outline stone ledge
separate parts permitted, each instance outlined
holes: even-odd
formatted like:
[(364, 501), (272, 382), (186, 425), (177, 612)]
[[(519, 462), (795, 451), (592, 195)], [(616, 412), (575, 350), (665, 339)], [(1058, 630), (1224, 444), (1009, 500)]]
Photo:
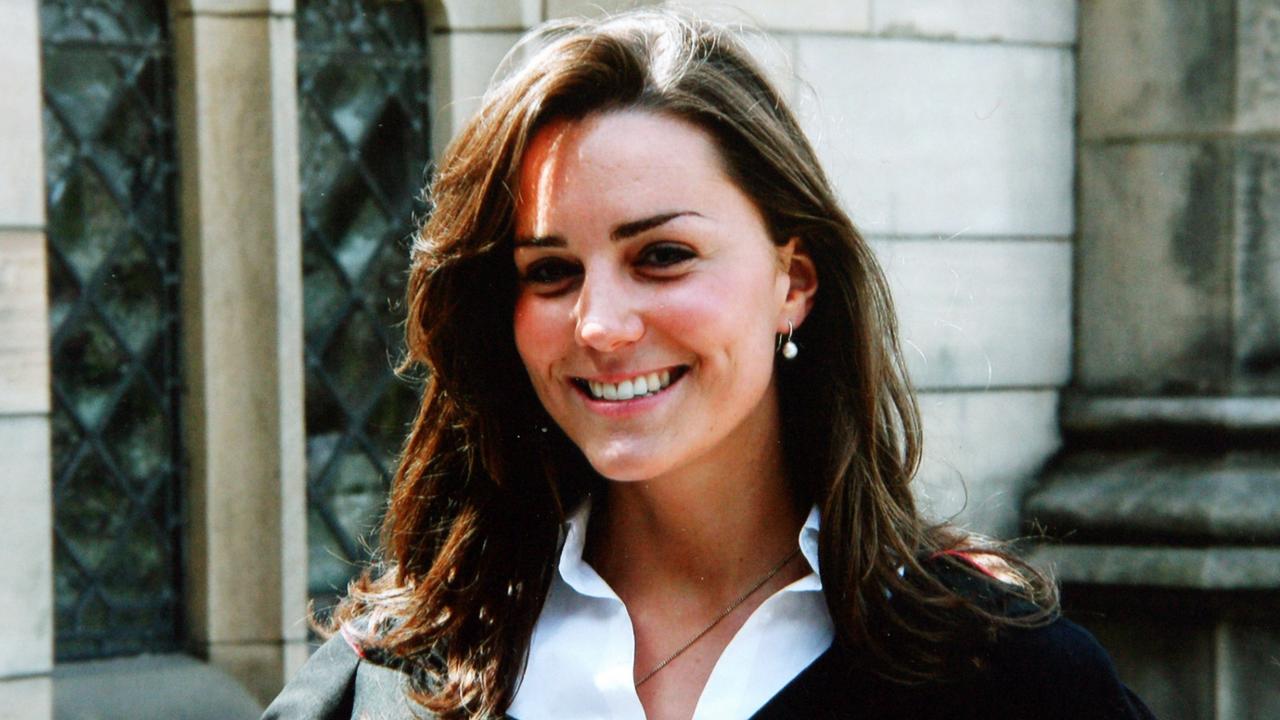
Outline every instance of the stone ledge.
[(1065, 432), (1092, 434), (1113, 433), (1132, 430), (1177, 430), (1182, 429), (1203, 431), (1209, 429), (1235, 434), (1280, 434), (1280, 397), (1115, 397), (1102, 397), (1068, 393), (1062, 397), (1062, 422)]
[(1156, 448), (1143, 450), (1121, 449), (1078, 449), (1057, 460), (1047, 471), (1044, 484), (1028, 497), (1022, 514), (1030, 527), (1046, 531), (1052, 536), (1082, 543), (1117, 543), (1123, 545), (1280, 545), (1280, 451), (1272, 449), (1174, 450)]
[(193, 14), (202, 15), (232, 15), (264, 17), (271, 15), (293, 15), (295, 7), (295, 0), (171, 0), (172, 9), (176, 14), (185, 15)]
[(1280, 590), (1280, 547), (1209, 547), (1205, 548), (1084, 545), (1041, 545), (1029, 554), (1028, 560), (1033, 564), (1051, 571), (1055, 579), (1061, 583), (1117, 586), (1121, 585), (1193, 590), (1234, 591)]
[(183, 718), (189, 720), (226, 720), (259, 718), (263, 708), (250, 697), (246, 690), (225, 673), (190, 656), (178, 654), (165, 654), (56, 665), (53, 676), (54, 718), (58, 720), (89, 718), (132, 718), (136, 720), (159, 720), (163, 718)]

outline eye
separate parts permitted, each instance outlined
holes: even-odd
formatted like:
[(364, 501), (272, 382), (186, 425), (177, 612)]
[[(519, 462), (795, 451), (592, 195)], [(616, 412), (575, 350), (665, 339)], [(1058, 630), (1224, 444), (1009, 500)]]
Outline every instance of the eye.
[(639, 255), (636, 261), (638, 265), (653, 268), (669, 268), (680, 264), (696, 257), (696, 253), (686, 246), (674, 243), (666, 242), (646, 246)]
[(528, 285), (548, 287), (556, 286), (579, 274), (580, 270), (577, 264), (561, 258), (544, 258), (531, 263), (520, 275), (520, 282)]

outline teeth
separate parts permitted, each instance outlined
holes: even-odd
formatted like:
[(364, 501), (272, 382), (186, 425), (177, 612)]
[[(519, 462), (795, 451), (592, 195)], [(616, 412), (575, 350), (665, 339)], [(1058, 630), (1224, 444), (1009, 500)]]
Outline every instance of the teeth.
[(589, 391), (594, 398), (615, 401), (622, 401), (654, 394), (669, 386), (671, 381), (670, 371), (665, 370), (658, 372), (653, 372), (616, 383), (608, 383), (593, 381), (588, 381)]

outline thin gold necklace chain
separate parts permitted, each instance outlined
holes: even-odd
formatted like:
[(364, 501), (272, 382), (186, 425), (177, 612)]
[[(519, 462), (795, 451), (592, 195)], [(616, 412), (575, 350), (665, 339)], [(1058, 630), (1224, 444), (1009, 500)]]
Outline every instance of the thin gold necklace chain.
[(708, 624), (683, 645), (660, 662), (634, 684), (637, 689), (686, 651), (714, 628), (750, 597), (774, 577), (801, 552), (798, 546), (722, 611)]

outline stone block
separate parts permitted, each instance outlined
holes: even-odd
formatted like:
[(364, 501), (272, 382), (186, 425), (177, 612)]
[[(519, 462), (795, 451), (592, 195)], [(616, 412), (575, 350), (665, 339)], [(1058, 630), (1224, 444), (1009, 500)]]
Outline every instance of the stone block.
[(1219, 717), (1236, 718), (1280, 718), (1280, 627), (1275, 624), (1262, 625), (1227, 623), (1219, 629), (1218, 677), (1222, 687), (1219, 692)]
[(861, 33), (870, 30), (870, 0), (845, 0), (835, 3), (825, 0), (792, 0), (785, 2), (770, 0), (685, 0), (684, 4), (705, 16), (719, 21), (761, 28), (770, 31), (841, 33)]
[(11, 580), (0, 585), (0, 677), (47, 673), (53, 665), (53, 598), (51, 449), (48, 418), (41, 416), (0, 416), (0, 528), (0, 563)]
[(1007, 538), (1017, 531), (1022, 497), (1033, 484), (1037, 473), (1060, 444), (1056, 420), (1057, 392), (1050, 390), (1011, 390), (978, 392), (923, 392), (919, 397), (924, 430), (924, 457), (915, 489), (923, 510), (933, 518), (951, 519), (972, 530)]
[(1074, 84), (1071, 52), (1065, 48), (953, 43), (900, 39), (800, 36), (796, 59), (801, 79), (808, 82), (814, 96), (800, 98), (802, 120), (854, 219), (865, 232), (875, 235), (1065, 236), (1072, 233), (1074, 160), (1073, 125)]
[(49, 384), (50, 380), (48, 318), (46, 278), (45, 236), (42, 232), (0, 229), (0, 413), (47, 413), (50, 407)]
[(1092, 586), (1152, 588), (1185, 591), (1258, 591), (1273, 592), (1280, 588), (1280, 547), (1177, 547), (1103, 544), (1045, 544), (1030, 554), (1030, 561), (1048, 570), (1060, 583)]
[(1070, 617), (1091, 631), (1112, 656), (1120, 678), (1139, 695), (1157, 717), (1173, 720), (1217, 720), (1221, 718), (1252, 717), (1215, 714), (1215, 669), (1214, 656), (1215, 636), (1211, 624), (1155, 618), (1145, 615), (1109, 613)]
[(1236, 0), (1238, 31), (1236, 54), (1238, 65), (1236, 72), (1236, 128), (1246, 132), (1274, 132), (1280, 129), (1280, 66), (1280, 4), (1273, 0)]
[(0, 137), (5, 139), (0, 145), (0, 227), (39, 227), (44, 225), (45, 198), (43, 161), (42, 98), (37, 0), (13, 0), (4, 6), (5, 42), (0, 44), (0, 65), (5, 71), (5, 89), (0, 95)]
[(53, 720), (53, 701), (52, 680), (47, 676), (8, 678), (0, 677), (0, 720)]
[[(437, 0), (440, 7), (429, 19), (435, 30), (449, 29), (454, 30), (512, 30), (536, 26), (542, 19), (542, 8), (540, 0), (494, 0), (483, 2), (472, 0)], [(429, 8), (436, 3), (427, 3)]]
[(1235, 390), (1242, 393), (1280, 394), (1280, 142), (1242, 142), (1237, 148), (1235, 175), (1235, 263), (1234, 302), (1236, 315), (1234, 336), (1236, 377)]
[(1068, 434), (1080, 437), (1106, 438), (1123, 435), (1142, 436), (1199, 433), (1208, 431), (1239, 437), (1280, 434), (1280, 404), (1271, 397), (1220, 396), (1118, 397), (1096, 396), (1074, 393), (1065, 397), (1061, 414), (1061, 423)]
[(891, 286), (900, 323), (900, 337), (913, 382), (918, 388), (981, 389), (1015, 386), (1060, 386), (1068, 381), (1071, 358), (1071, 244), (1065, 241), (889, 240), (873, 242)]
[(1082, 204), (1090, 211), (1082, 214), (1079, 370), (1091, 389), (1102, 391), (1192, 393), (1280, 393), (1280, 142), (1244, 139), (1180, 143), (1086, 143), (1081, 151)]
[(656, 0), (545, 0), (546, 15), (547, 19), (560, 19), (582, 17), (597, 17), (604, 14), (615, 13), (642, 6), (661, 4)]
[(434, 70), (432, 90), (437, 103), (432, 125), (432, 151), (438, 154), (479, 107), (481, 99), (493, 76), (507, 54), (521, 37), (519, 32), (460, 32), (456, 31), (433, 37), (429, 49)]
[(1235, 2), (1180, 2), (1176, 0), (1143, 0), (1139, 2), (1081, 2), (1079, 53), (1081, 134), (1086, 139), (1114, 136), (1218, 131), (1230, 129), (1234, 115), (1236, 52)]
[(1028, 499), (1024, 511), (1027, 517), (1059, 536), (1071, 536), (1075, 542), (1095, 540), (1110, 542), (1159, 544), (1174, 541), (1182, 543), (1266, 544), (1280, 546), (1280, 453), (1262, 450), (1204, 451), (1191, 453), (1184, 450), (1138, 449), (1126, 447), (1116, 449), (1078, 450), (1059, 460), (1048, 473), (1044, 484)]
[(1005, 42), (1022, 42), (1069, 45), (1076, 39), (1076, 0), (945, 0), (874, 0), (872, 11), (873, 32), (884, 35), (941, 38)]
[(1232, 349), (1233, 152), (1227, 144), (1206, 143), (1084, 144), (1080, 156), (1082, 223), (1078, 248), (1077, 381), (1095, 391), (1117, 394), (1214, 394), (1229, 384)]
[[(785, 3), (772, 0), (683, 0), (678, 6), (692, 10), (698, 15), (723, 22), (772, 31), (865, 32), (870, 28), (870, 0), (844, 0), (834, 3), (824, 0), (791, 0)], [(638, 6), (662, 4), (643, 0), (548, 0), (547, 5), (548, 18), (580, 16), (595, 16), (605, 12), (616, 12)]]

